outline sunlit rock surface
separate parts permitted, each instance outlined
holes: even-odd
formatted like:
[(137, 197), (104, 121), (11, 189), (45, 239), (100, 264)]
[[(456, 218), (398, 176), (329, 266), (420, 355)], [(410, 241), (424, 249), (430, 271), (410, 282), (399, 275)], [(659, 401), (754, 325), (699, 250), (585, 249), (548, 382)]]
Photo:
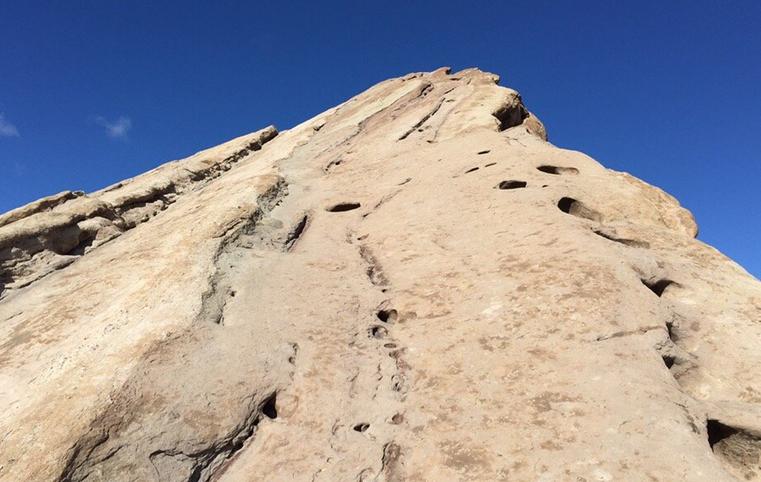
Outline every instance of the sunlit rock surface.
[(704, 481), (761, 480), (761, 283), (716, 250), (694, 239), (698, 226), (674, 198), (628, 174), (610, 171), (584, 154), (550, 145), (544, 128), (515, 91), (498, 86), (498, 77), (475, 69), (454, 73), (444, 69), (386, 81), (289, 131), (263, 129), (91, 194), (67, 191), (0, 215), (0, 480), (121, 481), (290, 480), (321, 481), (481, 480), (542, 481)]

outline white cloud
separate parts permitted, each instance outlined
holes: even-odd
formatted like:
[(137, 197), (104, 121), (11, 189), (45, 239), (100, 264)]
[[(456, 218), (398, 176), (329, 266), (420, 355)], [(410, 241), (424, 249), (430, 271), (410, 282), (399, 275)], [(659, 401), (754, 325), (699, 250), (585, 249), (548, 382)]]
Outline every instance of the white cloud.
[(95, 118), (96, 123), (104, 128), (107, 136), (116, 139), (125, 139), (132, 126), (132, 123), (130, 118), (122, 116), (113, 121), (109, 121), (101, 116)]
[(0, 113), (0, 136), (9, 137), (19, 137), (20, 135), (15, 125), (12, 124), (5, 119), (4, 113)]

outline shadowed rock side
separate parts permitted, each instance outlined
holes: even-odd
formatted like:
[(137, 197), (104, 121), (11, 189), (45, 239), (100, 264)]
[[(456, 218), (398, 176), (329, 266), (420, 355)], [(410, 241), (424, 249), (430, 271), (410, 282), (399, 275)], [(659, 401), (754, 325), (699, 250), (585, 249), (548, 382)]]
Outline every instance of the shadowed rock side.
[(761, 283), (719, 252), (693, 238), (698, 230), (690, 214), (668, 195), (627, 174), (609, 171), (587, 156), (548, 144), (544, 128), (515, 91), (497, 86), (498, 76), (471, 69), (453, 74), (441, 69), (389, 80), (286, 132), (264, 129), (92, 194), (66, 191), (0, 216), (0, 452), (0, 479), (80, 481), (417, 480), (761, 480)]

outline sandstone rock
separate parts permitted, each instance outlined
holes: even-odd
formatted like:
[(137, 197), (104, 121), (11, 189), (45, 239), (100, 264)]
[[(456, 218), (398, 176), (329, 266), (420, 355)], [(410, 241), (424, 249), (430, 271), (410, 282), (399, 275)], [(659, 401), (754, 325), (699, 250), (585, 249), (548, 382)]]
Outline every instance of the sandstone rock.
[(171, 162), (149, 172), (87, 196), (80, 192), (67, 191), (40, 200), (0, 216), (0, 300), (5, 295), (4, 291), (23, 287), (72, 262), (92, 246), (104, 243), (148, 220), (164, 209), (187, 190), (197, 189), (229, 169), (238, 161), (276, 136), (277, 132), (273, 126), (232, 140), (215, 148), (204, 150), (184, 160)]
[(698, 226), (672, 196), (627, 174), (608, 170), (586, 155), (548, 144), (544, 128), (515, 91), (498, 86), (499, 77), (472, 68), (455, 74), (443, 69), (385, 81), (340, 105), (281, 134), (269, 127), (92, 194), (61, 193), (0, 217), (0, 403), (0, 480), (230, 480), (611, 480), (712, 481), (761, 478), (761, 283), (719, 252), (694, 239)]
[(50, 196), (45, 197), (21, 207), (10, 211), (4, 214), (0, 215), (0, 227), (10, 223), (30, 216), (36, 213), (50, 210), (61, 204), (84, 194), (81, 190), (76, 192), (68, 191), (63, 192)]

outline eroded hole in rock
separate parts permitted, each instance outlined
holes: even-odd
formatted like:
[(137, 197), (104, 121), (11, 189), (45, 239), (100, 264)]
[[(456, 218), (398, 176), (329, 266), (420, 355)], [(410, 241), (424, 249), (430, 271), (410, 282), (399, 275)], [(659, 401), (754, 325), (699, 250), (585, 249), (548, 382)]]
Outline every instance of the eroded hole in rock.
[(739, 480), (758, 480), (758, 476), (761, 471), (761, 438), (758, 433), (748, 431), (726, 425), (714, 419), (707, 419), (707, 427), (708, 443), (716, 457), (722, 464), (727, 471)]
[(567, 174), (578, 174), (579, 170), (575, 168), (571, 167), (564, 167), (548, 165), (542, 165), (537, 167), (537, 171), (538, 170), (545, 173), (556, 175)]
[(391, 423), (396, 425), (401, 424), (404, 420), (404, 415), (400, 413), (396, 413), (398, 414), (393, 415), (391, 419)]
[(374, 326), (368, 329), (368, 331), (369, 335), (374, 338), (382, 338), (386, 336), (388, 332), (386, 328), (381, 326)]
[(490, 162), (492, 163), (488, 163), (484, 165), (484, 168), (493, 166), (497, 164), (496, 162)]
[(578, 217), (595, 221), (602, 221), (602, 215), (596, 211), (588, 207), (579, 201), (569, 197), (563, 197), (558, 201), (557, 206), (561, 211)]
[(713, 419), (707, 419), (707, 431), (709, 446), (713, 449), (716, 444), (738, 433), (738, 430), (732, 427), (723, 424), (717, 420)]
[(384, 344), (384, 347), (389, 349), (393, 349), (397, 348), (397, 345), (394, 343), (388, 343)]
[(714, 419), (707, 419), (707, 428), (708, 442), (711, 449), (727, 471), (739, 480), (758, 480), (758, 476), (761, 471), (761, 437), (756, 433), (748, 432), (742, 429), (729, 426)]
[(377, 318), (385, 323), (392, 323), (398, 319), (398, 312), (394, 309), (382, 309), (377, 312)]
[(469, 169), (464, 172), (466, 174), (472, 172), (473, 172), (479, 169), (479, 167), (474, 167)]
[(261, 411), (264, 415), (270, 419), (276, 419), (278, 416), (276, 404), (276, 400), (277, 394), (273, 393), (264, 403), (262, 406)]
[(676, 358), (672, 355), (662, 355), (662, 358), (665, 365), (668, 369), (672, 368), (676, 360)]
[(73, 248), (66, 254), (71, 255), (80, 256), (84, 255), (86, 250), (92, 246), (95, 240), (95, 236), (91, 237), (87, 237), (82, 240), (78, 245)]
[(507, 190), (511, 189), (524, 188), (527, 186), (527, 182), (523, 181), (511, 180), (507, 180), (499, 183), (497, 187), (501, 190)]
[(522, 124), (523, 120), (529, 115), (528, 112), (522, 104), (518, 103), (517, 105), (506, 105), (501, 107), (492, 114), (499, 122), (498, 131), (500, 132), (512, 127)]
[(491, 151), (489, 150), (482, 150), (484, 151), (480, 151), (476, 154), (478, 155), (482, 155), (487, 154)]
[(570, 214), (570, 212), (572, 208), (577, 202), (576, 200), (568, 197), (562, 197), (557, 204), (558, 208), (562, 211)]
[(361, 204), (357, 202), (347, 202), (343, 203), (339, 203), (327, 208), (327, 211), (332, 212), (344, 212), (354, 210), (360, 208)]
[(650, 281), (642, 279), (642, 283), (655, 294), (659, 297), (661, 297), (665, 291), (670, 285), (675, 284), (675, 282), (671, 280), (667, 279), (660, 279), (656, 281)]
[(368, 429), (370, 425), (367, 423), (359, 423), (353, 427), (353, 430), (360, 433), (364, 432)]

